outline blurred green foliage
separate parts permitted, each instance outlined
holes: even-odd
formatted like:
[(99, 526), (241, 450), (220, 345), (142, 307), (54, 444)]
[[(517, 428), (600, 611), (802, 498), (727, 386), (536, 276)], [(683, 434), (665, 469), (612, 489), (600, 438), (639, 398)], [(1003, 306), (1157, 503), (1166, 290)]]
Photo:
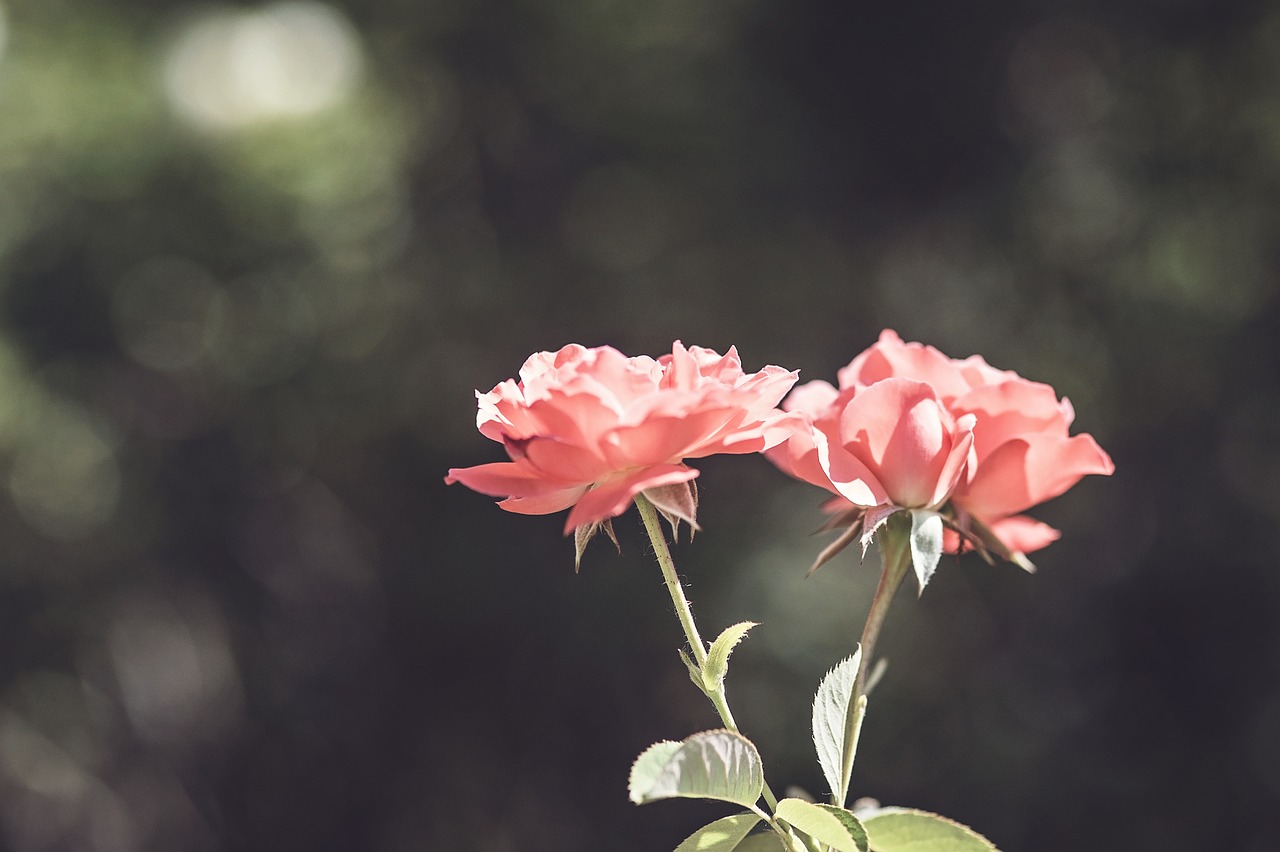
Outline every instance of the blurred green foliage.
[[(902, 4), (873, 9), (819, 0), (619, 0), (169, 4), (144, 0), (0, 0), (0, 829), (7, 850), (331, 849), (666, 849), (714, 814), (696, 802), (637, 812), (625, 799), (625, 770), (642, 746), (714, 724), (673, 653), (679, 635), (633, 518), (620, 519), (624, 556), (597, 544), (577, 577), (557, 520), (513, 516), (440, 480), (446, 468), (499, 459), (501, 450), (474, 433), (472, 392), (514, 374), (526, 354), (573, 341), (657, 354), (677, 338), (828, 378), (884, 327), (1055, 385), (1118, 462), (1114, 479), (1087, 482), (1039, 513), (1064, 531), (1032, 578), (967, 559), (943, 566), (921, 601), (899, 601), (881, 646), (893, 663), (869, 710), (853, 792), (951, 814), (1009, 849), (1271, 849), (1280, 830), (1280, 640), (1274, 531), (1280, 520), (1280, 342), (1276, 249), (1280, 210), (1280, 6), (1269, 2)], [(734, 655), (733, 704), (778, 783), (825, 791), (806, 736), (810, 695), (822, 673), (850, 650), (876, 575), (849, 557), (805, 581), (821, 497), (753, 459), (702, 464), (703, 535), (676, 555), (707, 633), (746, 618), (763, 623)]]

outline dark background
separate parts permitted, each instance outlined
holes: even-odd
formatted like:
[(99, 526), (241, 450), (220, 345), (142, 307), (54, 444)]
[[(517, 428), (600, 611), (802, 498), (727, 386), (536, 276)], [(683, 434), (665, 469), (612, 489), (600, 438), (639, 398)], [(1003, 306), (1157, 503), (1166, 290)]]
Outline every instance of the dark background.
[[(475, 433), (473, 392), (514, 374), (527, 354), (573, 341), (659, 355), (677, 338), (828, 379), (884, 327), (1055, 385), (1117, 463), (1114, 478), (1091, 478), (1035, 514), (1064, 530), (1032, 576), (970, 557), (943, 565), (924, 597), (898, 600), (879, 649), (892, 660), (863, 732), (854, 792), (940, 812), (973, 825), (1006, 850), (1273, 850), (1280, 844), (1280, 575), (1274, 539), (1280, 512), (1280, 256), (1280, 3), (1254, 2), (847, 3), (810, 0), (369, 0), (328, 5), (188, 5), (140, 0), (0, 0), (0, 680), (0, 841), (6, 850), (665, 850), (726, 808), (687, 800), (634, 808), (624, 794), (629, 761), (650, 742), (715, 726), (675, 655), (682, 638), (633, 512), (618, 521), (624, 555), (596, 542), (576, 577), (560, 517), (517, 517), (442, 479), (446, 469), (501, 459), (501, 449)], [(703, 534), (675, 552), (706, 635), (743, 618), (763, 622), (735, 655), (729, 691), (743, 730), (761, 746), (772, 783), (825, 792), (807, 734), (810, 696), (823, 672), (852, 649), (877, 571), (847, 555), (805, 582), (822, 494), (786, 479), (758, 456), (700, 462)]]

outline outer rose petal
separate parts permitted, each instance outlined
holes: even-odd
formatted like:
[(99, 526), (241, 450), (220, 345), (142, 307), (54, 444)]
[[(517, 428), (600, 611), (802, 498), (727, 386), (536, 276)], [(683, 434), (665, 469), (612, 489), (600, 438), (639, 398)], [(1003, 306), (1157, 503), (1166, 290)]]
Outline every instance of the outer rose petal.
[(584, 494), (570, 513), (566, 522), (565, 529), (566, 535), (580, 525), (604, 520), (618, 515), (625, 511), (636, 494), (648, 488), (685, 482), (697, 477), (699, 472), (683, 465), (668, 464), (656, 466), (632, 472), (598, 484)]
[(527, 498), (545, 496), (575, 487), (579, 484), (551, 478), (533, 468), (525, 462), (497, 462), (466, 468), (452, 468), (445, 479), (446, 485), (459, 482), (480, 493), (493, 496)]
[(765, 452), (766, 457), (786, 474), (829, 490), (833, 490), (831, 483), (819, 460), (819, 452), (816, 441), (826, 442), (825, 436), (815, 431), (810, 423), (801, 421), (795, 425), (790, 438)]
[(1089, 434), (1083, 434), (1068, 438), (1034, 434), (1010, 441), (996, 449), (980, 464), (971, 482), (957, 493), (957, 501), (979, 517), (1001, 517), (1016, 513), (1063, 493), (1087, 474), (1112, 474), (1115, 465)]
[(798, 414), (777, 413), (764, 419), (761, 425), (752, 429), (735, 428), (716, 435), (698, 450), (689, 453), (685, 458), (699, 458), (714, 454), (746, 454), (766, 451), (788, 440), (798, 424), (803, 421), (803, 416)]
[(785, 400), (783, 407), (787, 412), (800, 412), (808, 415), (815, 420), (825, 416), (840, 396), (840, 392), (828, 382), (821, 380), (815, 380), (795, 388)]
[(1041, 549), (1060, 538), (1061, 533), (1051, 526), (1024, 515), (1017, 515), (988, 524), (994, 534), (1008, 547), (1012, 550), (1028, 553)]
[(968, 391), (970, 387), (957, 363), (933, 347), (917, 343), (904, 343), (894, 330), (884, 329), (877, 343), (857, 356), (850, 364), (838, 372), (839, 386), (844, 389), (858, 385), (868, 385), (893, 377), (908, 378), (929, 383), (943, 401), (959, 396)]
[(950, 407), (955, 415), (974, 414), (977, 420), (974, 430), (975, 450), (979, 463), (994, 450), (1011, 439), (1031, 434), (1043, 434), (1066, 437), (1071, 420), (1070, 405), (1059, 401), (1053, 388), (1047, 385), (1020, 379), (978, 387), (956, 400)]

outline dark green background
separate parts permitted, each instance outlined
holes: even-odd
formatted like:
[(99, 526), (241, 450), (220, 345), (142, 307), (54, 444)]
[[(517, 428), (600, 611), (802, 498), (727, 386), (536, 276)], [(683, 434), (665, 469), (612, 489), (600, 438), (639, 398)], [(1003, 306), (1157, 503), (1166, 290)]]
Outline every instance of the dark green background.
[[(502, 450), (473, 431), (473, 393), (514, 374), (528, 353), (574, 342), (658, 355), (676, 338), (829, 379), (884, 328), (1054, 384), (1117, 463), (1114, 478), (1092, 478), (1036, 513), (1065, 532), (1030, 576), (969, 557), (944, 564), (923, 599), (899, 599), (880, 646), (892, 665), (869, 710), (854, 792), (938, 811), (977, 827), (1005, 850), (1274, 850), (1280, 833), (1280, 559), (1280, 338), (1280, 4), (1261, 2), (850, 3), (809, 0), (350, 0), (324, 19), (358, 73), (326, 108), (290, 116), (242, 111), (271, 93), (252, 74), (212, 125), (182, 112), (183, 85), (228, 92), (228, 74), (310, 35), (303, 25), (226, 48), (249, 5), (204, 7), (141, 1), (7, 0), (0, 66), (0, 845), (14, 852), (41, 850), (665, 850), (725, 808), (691, 801), (630, 806), (624, 787), (630, 760), (650, 742), (713, 727), (716, 719), (675, 658), (681, 636), (633, 513), (618, 520), (624, 555), (595, 543), (576, 577), (560, 517), (517, 517), (442, 479), (447, 468), (499, 460)], [(807, 733), (810, 696), (823, 672), (852, 649), (877, 570), (847, 555), (806, 582), (822, 494), (782, 477), (761, 457), (700, 462), (703, 534), (675, 553), (706, 634), (745, 618), (763, 622), (735, 655), (729, 694), (774, 783), (824, 792)], [(322, 52), (290, 86), (321, 84), (338, 60)], [(198, 32), (217, 36), (185, 78), (179, 58)]]

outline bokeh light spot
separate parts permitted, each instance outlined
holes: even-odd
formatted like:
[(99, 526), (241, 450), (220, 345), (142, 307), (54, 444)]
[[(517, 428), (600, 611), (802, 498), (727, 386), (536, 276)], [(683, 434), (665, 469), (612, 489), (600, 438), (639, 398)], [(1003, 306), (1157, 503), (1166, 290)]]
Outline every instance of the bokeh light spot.
[(178, 34), (164, 59), (164, 79), (171, 103), (190, 123), (211, 130), (233, 129), (268, 120), (309, 115), (339, 103), (355, 84), (362, 63), (357, 35), (347, 21), (331, 6), (309, 2), (286, 2), (269, 5), (257, 11), (239, 12), (225, 8), (212, 10), (191, 20)]

